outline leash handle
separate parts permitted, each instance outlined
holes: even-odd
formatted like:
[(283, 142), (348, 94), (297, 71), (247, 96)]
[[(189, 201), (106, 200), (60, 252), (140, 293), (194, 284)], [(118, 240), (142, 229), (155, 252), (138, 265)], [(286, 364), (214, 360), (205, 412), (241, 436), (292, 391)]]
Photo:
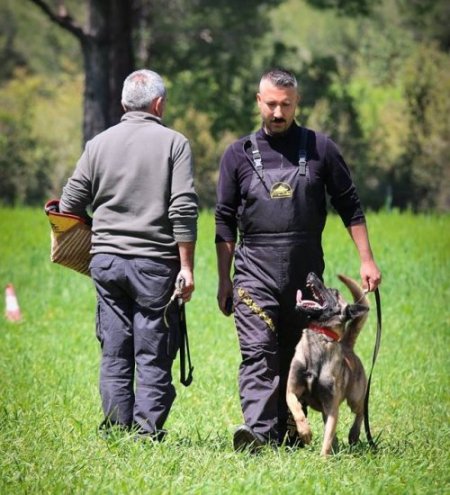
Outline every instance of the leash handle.
[(370, 430), (369, 417), (369, 403), (370, 389), (373, 371), (380, 347), (381, 342), (382, 326), (381, 299), (380, 293), (378, 288), (374, 291), (375, 295), (376, 304), (377, 320), (377, 328), (375, 344), (372, 359), (372, 363), (370, 372), (367, 384), (366, 394), (364, 400), (364, 423), (365, 431), (368, 443), (372, 448), (376, 448), (376, 444), (373, 438)]
[(181, 296), (181, 293), (186, 284), (186, 282), (183, 276), (179, 274), (175, 282), (175, 296), (177, 297), (179, 306), (183, 305), (183, 300)]

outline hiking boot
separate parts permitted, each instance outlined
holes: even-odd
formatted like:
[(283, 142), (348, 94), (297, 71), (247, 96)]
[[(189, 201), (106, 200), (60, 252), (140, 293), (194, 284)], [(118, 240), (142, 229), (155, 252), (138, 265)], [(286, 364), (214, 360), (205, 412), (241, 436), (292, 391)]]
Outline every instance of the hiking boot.
[(241, 425), (235, 430), (233, 438), (233, 447), (236, 452), (242, 452), (247, 450), (251, 453), (255, 453), (263, 447), (265, 443), (263, 439), (255, 433), (253, 431), (249, 426), (245, 425)]

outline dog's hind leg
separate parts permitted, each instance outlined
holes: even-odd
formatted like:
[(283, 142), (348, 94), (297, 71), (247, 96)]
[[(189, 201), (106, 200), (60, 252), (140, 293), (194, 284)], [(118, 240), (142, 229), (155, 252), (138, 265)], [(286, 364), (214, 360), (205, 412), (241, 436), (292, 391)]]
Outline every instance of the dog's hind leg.
[[(332, 450), (333, 452), (337, 452), (339, 447), (339, 443), (338, 438), (336, 433), (332, 441)], [(322, 413), (322, 417), (324, 425), (325, 426), (327, 419), (327, 415), (326, 417), (325, 413)]]
[(358, 374), (354, 373), (358, 379), (354, 381), (353, 385), (349, 391), (347, 398), (347, 403), (355, 417), (351, 428), (349, 432), (348, 440), (350, 445), (353, 445), (357, 443), (359, 439), (361, 427), (364, 417), (364, 398), (367, 385), (367, 382), (362, 364), (356, 368), (358, 370)]
[(322, 456), (326, 456), (332, 453), (333, 447), (336, 443), (335, 437), (339, 411), (339, 401), (333, 398), (333, 403), (328, 407), (326, 409), (323, 414), (325, 426), (324, 431), (324, 435), (322, 448), (321, 453)]
[(288, 381), (286, 397), (287, 404), (291, 412), (296, 424), (297, 431), (301, 440), (306, 444), (310, 443), (312, 439), (312, 432), (307, 419), (304, 413), (301, 402), (297, 399), (299, 395), (300, 397), (303, 392), (298, 386), (294, 392), (290, 379)]
[(363, 421), (364, 415), (364, 402), (362, 399), (361, 401), (355, 402), (348, 401), (348, 404), (351, 410), (355, 415), (354, 421), (349, 432), (348, 440), (350, 445), (354, 445), (358, 442), (360, 434), (361, 426)]
[(350, 445), (354, 445), (358, 442), (360, 434), (361, 427), (363, 419), (363, 414), (357, 414), (350, 430), (348, 440)]

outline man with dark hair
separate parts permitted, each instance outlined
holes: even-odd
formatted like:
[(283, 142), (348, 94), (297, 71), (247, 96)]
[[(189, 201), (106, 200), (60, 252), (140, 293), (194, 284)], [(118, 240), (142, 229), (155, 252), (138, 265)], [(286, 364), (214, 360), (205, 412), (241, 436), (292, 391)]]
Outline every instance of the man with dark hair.
[(139, 435), (161, 440), (164, 435), (163, 427), (175, 398), (171, 369), (177, 350), (177, 304), (168, 305), (178, 277), (185, 281), (179, 294), (185, 302), (189, 300), (194, 289), (193, 270), (198, 208), (193, 182), (191, 149), (187, 139), (182, 135), (164, 126), (162, 120), (166, 98), (166, 91), (162, 78), (154, 71), (140, 70), (129, 75), (123, 83), (122, 104), (125, 111), (120, 123), (104, 131), (88, 142), (72, 176), (64, 188), (60, 203), (61, 212), (85, 215), (87, 206), (93, 210), (92, 241), (90, 272), (97, 291), (97, 337), (101, 344), (100, 391), (104, 414), (103, 427), (116, 426), (136, 429)]
[[(312, 271), (322, 278), (324, 265), (321, 237), (326, 218), (326, 192), (330, 197), (331, 203), (339, 214), (356, 246), (360, 259), (360, 273), (364, 289), (374, 291), (381, 281), (381, 274), (373, 258), (362, 208), (347, 166), (335, 143), (323, 134), (297, 125), (294, 119), (299, 100), (296, 77), (282, 68), (266, 72), (261, 79), (256, 99), (262, 119), (262, 128), (230, 145), (222, 156), (217, 192), (216, 221), (216, 244), (219, 276), (218, 299), (219, 309), (229, 316), (232, 299), (242, 358), (239, 375), (240, 398), (245, 423), (234, 432), (234, 447), (236, 451), (248, 447), (254, 449), (265, 444), (296, 443), (296, 431), (288, 427), (288, 410), (285, 398), (286, 384), (290, 363), (303, 328), (300, 315), (295, 312), (296, 289), (308, 293), (305, 276)], [(233, 258), (235, 271), (233, 283), (230, 275)], [(240, 242), (236, 248), (238, 230)]]

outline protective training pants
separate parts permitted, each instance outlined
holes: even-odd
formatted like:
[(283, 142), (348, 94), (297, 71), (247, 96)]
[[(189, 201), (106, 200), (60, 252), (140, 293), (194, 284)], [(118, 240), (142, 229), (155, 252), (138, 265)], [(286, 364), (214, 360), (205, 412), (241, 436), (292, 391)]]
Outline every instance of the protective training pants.
[(290, 364), (304, 324), (301, 315), (295, 311), (297, 288), (307, 292), (305, 282), (307, 274), (312, 270), (321, 278), (324, 268), (323, 255), (320, 242), (285, 242), (274, 239), (273, 242), (245, 242), (236, 249), (235, 264), (234, 292), (235, 318), (242, 358), (239, 373), (239, 384), (241, 404), (245, 422), (256, 433), (271, 441), (281, 443), (285, 435), (288, 410), (285, 397), (286, 385)]

